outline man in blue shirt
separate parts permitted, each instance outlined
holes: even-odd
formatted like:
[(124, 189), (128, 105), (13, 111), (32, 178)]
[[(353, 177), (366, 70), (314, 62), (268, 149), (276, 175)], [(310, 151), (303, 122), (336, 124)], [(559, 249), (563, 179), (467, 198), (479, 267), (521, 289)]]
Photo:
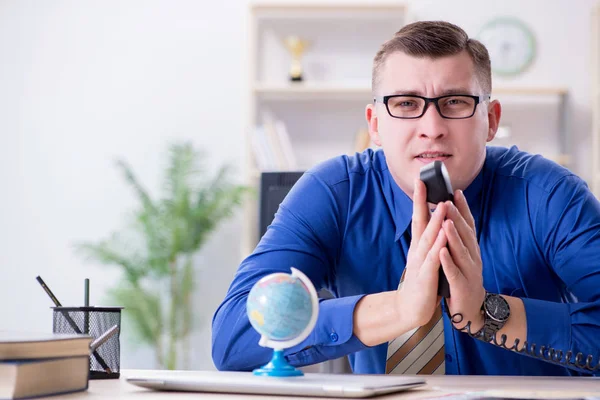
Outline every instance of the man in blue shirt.
[[(291, 265), (303, 271), (318, 288), (327, 288), (336, 298), (322, 301), (317, 326), (307, 339), (284, 353), (289, 361), (298, 367), (348, 355), (354, 373), (385, 373), (387, 342), (430, 321), (438, 305), (438, 271), (441, 267), (449, 280), (451, 295), (444, 304), (445, 374), (583, 375), (595, 373), (600, 353), (600, 205), (580, 178), (555, 163), (517, 150), (485, 146), (495, 137), (501, 114), (500, 102), (491, 100), (490, 58), (484, 46), (456, 26), (443, 22), (419, 22), (406, 26), (381, 47), (373, 62), (373, 103), (365, 108), (371, 139), (383, 149), (330, 159), (304, 174), (281, 205), (275, 219), (252, 254), (242, 262), (226, 296), (213, 318), (213, 360), (219, 370), (250, 370), (268, 362), (272, 351), (258, 345), (259, 337), (248, 321), (245, 306), (249, 291), (258, 280), (271, 272), (289, 272)], [(440, 203), (430, 215), (423, 183), (418, 179), (420, 167), (436, 160), (444, 161), (456, 191), (454, 203)], [(508, 348), (516, 339), (536, 345), (535, 354), (544, 346), (544, 357), (564, 360), (558, 364), (499, 346), (489, 337), (506, 335)], [(500, 324), (481, 310), (488, 297), (495, 300), (492, 312), (511, 312)], [(484, 338), (474, 338), (461, 330), (469, 320), (471, 332), (486, 331)], [(576, 353), (583, 353), (583, 359), (573, 365)], [(568, 349), (572, 351), (568, 363), (563, 363)], [(401, 290), (396, 287), (406, 269)], [(585, 356), (594, 356), (586, 368)], [(452, 322), (449, 315), (461, 315)]]

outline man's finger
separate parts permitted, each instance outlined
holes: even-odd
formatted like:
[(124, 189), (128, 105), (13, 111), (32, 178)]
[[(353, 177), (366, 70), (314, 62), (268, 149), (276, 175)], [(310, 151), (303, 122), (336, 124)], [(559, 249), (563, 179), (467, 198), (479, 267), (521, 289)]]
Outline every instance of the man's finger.
[(474, 218), (471, 212), (463, 192), (460, 190), (456, 190), (454, 196), (454, 203), (460, 213), (463, 217), (474, 233), (476, 233), (476, 230)]
[(447, 205), (443, 203), (440, 203), (432, 214), (431, 218), (424, 231), (417, 245), (417, 254), (422, 261), (434, 245), (439, 231), (442, 230), (442, 225), (447, 213)]
[(436, 236), (435, 241), (427, 253), (424, 261), (419, 273), (428, 276), (438, 278), (438, 271), (440, 267), (440, 257), (439, 259), (440, 250), (445, 247), (447, 242), (447, 238), (445, 233), (443, 229), (441, 229)]
[(472, 228), (460, 212), (457, 207), (450, 203), (448, 210), (448, 218), (453, 221), (456, 230), (457, 230), (461, 240), (464, 245), (468, 250), (470, 255), (474, 257), (480, 253), (479, 246), (477, 242), (477, 238)]
[(463, 274), (455, 263), (449, 251), (446, 247), (443, 247), (439, 253), (440, 260), (442, 268), (450, 286), (451, 293), (453, 284), (458, 281)]
[(429, 211), (426, 200), (426, 191), (425, 184), (419, 179), (415, 179), (413, 195), (413, 210), (411, 231), (412, 235), (412, 241), (415, 243), (419, 243), (422, 235), (426, 228), (430, 218)]
[(443, 227), (448, 241), (450, 253), (455, 264), (458, 268), (462, 268), (473, 264), (471, 255), (468, 249), (463, 242), (460, 235), (456, 228), (456, 224), (450, 219), (444, 222)]

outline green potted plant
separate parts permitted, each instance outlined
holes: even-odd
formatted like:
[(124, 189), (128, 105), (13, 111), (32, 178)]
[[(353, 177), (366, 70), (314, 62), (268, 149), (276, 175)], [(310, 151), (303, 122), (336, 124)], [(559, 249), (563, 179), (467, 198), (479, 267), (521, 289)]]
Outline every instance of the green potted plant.
[(116, 163), (136, 195), (140, 205), (134, 210), (131, 223), (123, 229), (112, 233), (108, 238), (95, 243), (86, 242), (75, 245), (77, 253), (106, 265), (121, 267), (124, 278), (108, 292), (113, 302), (124, 307), (124, 317), (128, 322), (127, 326), (137, 342), (152, 346), (155, 351), (157, 363), (160, 368), (173, 369), (179, 368), (178, 349), (187, 355), (189, 347), (189, 337), (194, 319), (194, 304), (190, 301), (194, 285), (194, 268), (193, 257), (220, 222), (230, 216), (248, 190), (245, 186), (233, 184), (230, 180), (230, 168), (226, 165), (210, 178), (202, 168), (201, 161), (205, 155), (188, 143), (177, 143), (170, 146), (168, 165), (165, 172), (161, 198), (154, 199), (138, 180), (131, 168), (125, 161), (120, 160)]

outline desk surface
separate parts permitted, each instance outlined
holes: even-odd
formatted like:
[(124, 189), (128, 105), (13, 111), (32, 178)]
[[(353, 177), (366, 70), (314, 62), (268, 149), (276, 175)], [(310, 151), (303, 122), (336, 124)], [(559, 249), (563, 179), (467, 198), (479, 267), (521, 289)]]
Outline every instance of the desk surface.
[[(568, 398), (600, 396), (600, 378), (533, 377), (465, 376), (432, 376), (426, 378), (428, 384), (420, 388), (394, 394), (377, 397), (372, 399), (419, 399), (440, 397), (451, 394), (458, 394), (470, 391), (491, 391), (485, 395), (519, 398)], [(161, 371), (139, 370), (123, 370), (119, 380), (91, 380), (88, 391), (55, 397), (51, 397), (56, 400), (95, 399), (117, 398), (122, 399), (163, 399), (167, 396), (174, 398), (232, 399), (257, 399), (266, 396), (254, 395), (249, 395), (198, 393), (170, 393), (147, 390), (130, 384), (125, 381), (127, 376), (138, 375), (149, 375)], [(269, 400), (282, 399), (291, 397), (275, 396), (268, 396)], [(190, 371), (181, 371), (182, 374), (194, 374)], [(311, 398), (305, 397), (293, 397), (299, 400)]]

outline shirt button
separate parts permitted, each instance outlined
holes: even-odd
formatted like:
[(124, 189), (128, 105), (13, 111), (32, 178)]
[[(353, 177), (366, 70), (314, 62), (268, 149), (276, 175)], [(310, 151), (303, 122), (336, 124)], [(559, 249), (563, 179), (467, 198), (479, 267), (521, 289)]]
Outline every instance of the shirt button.
[(329, 335), (331, 341), (333, 342), (337, 342), (339, 338), (338, 334), (334, 332)]
[(445, 360), (448, 362), (452, 362), (452, 356), (450, 354), (446, 354), (445, 356)]

